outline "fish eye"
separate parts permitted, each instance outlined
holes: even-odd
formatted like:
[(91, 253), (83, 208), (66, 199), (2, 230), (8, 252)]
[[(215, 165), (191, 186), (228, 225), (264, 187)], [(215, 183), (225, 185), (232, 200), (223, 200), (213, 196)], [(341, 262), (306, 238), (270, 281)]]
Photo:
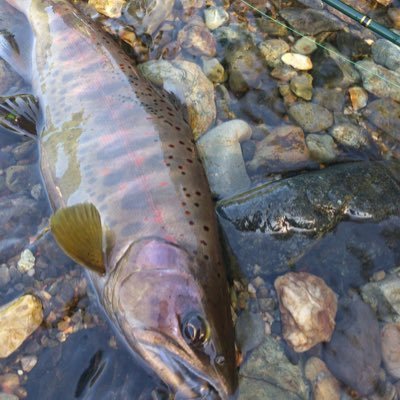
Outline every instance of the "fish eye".
[(183, 320), (181, 328), (182, 334), (185, 340), (188, 344), (192, 346), (197, 347), (204, 345), (208, 340), (210, 336), (210, 329), (208, 323), (199, 313), (193, 312), (187, 315)]

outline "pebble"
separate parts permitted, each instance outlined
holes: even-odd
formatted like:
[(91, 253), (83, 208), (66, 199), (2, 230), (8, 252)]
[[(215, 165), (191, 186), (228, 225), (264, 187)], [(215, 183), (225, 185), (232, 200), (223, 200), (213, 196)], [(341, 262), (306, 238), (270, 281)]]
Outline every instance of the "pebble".
[(203, 71), (204, 73), (211, 82), (216, 83), (220, 83), (224, 82), (227, 78), (227, 75), (224, 69), (224, 68), (219, 61), (215, 58), (211, 58), (211, 59), (203, 57), (202, 60), (202, 65)]
[(334, 126), (331, 131), (331, 135), (337, 142), (346, 147), (358, 150), (369, 147), (369, 138), (365, 130), (364, 130), (358, 125), (350, 123), (343, 123)]
[(0, 386), (2, 390), (8, 393), (11, 393), (17, 390), (20, 385), (20, 379), (18, 375), (14, 373), (7, 373), (3, 375), (0, 375)]
[(384, 39), (378, 39), (372, 46), (372, 55), (375, 62), (393, 71), (395, 71), (400, 68), (400, 48), (396, 45), (388, 40)]
[(0, 342), (2, 345), (0, 348), (0, 358), (6, 358), (22, 345), (22, 343), (41, 325), (43, 318), (43, 314), (42, 305), (39, 299), (32, 295), (23, 295), (0, 308)]
[(293, 53), (286, 53), (281, 56), (281, 60), (286, 64), (296, 69), (301, 70), (309, 70), (313, 68), (313, 65), (311, 59), (307, 56), (301, 54)]
[(218, 28), (229, 20), (229, 14), (221, 7), (210, 7), (205, 10), (204, 11), (205, 23), (209, 30), (214, 30)]
[[(371, 61), (364, 60), (356, 63), (356, 66), (362, 77), (363, 85), (366, 90), (378, 97), (386, 98), (390, 98), (400, 103), (400, 90), (398, 89), (400, 86), (400, 75), (386, 68)], [(377, 78), (379, 76), (383, 77), (385, 80)]]
[(247, 174), (241, 149), (240, 142), (250, 139), (252, 131), (250, 126), (244, 121), (240, 120), (230, 120), (210, 130), (197, 141), (197, 147), (205, 169), (212, 193), (216, 196), (220, 198), (226, 197), (230, 194), (247, 189), (250, 185), (250, 180)]
[(11, 279), (9, 269), (7, 265), (4, 264), (0, 266), (0, 288), (4, 287), (9, 283)]
[(385, 367), (388, 373), (395, 378), (400, 379), (400, 323), (388, 323), (390, 324), (385, 324), (381, 331), (382, 355)]
[(279, 305), (283, 327), (283, 335), (285, 339), (296, 352), (304, 352), (310, 349), (319, 343), (329, 341), (332, 335), (335, 325), (335, 319), (337, 308), (337, 301), (335, 293), (328, 287), (322, 279), (314, 275), (304, 272), (288, 273), (277, 278), (274, 284), (279, 301)]
[(301, 169), (309, 163), (310, 159), (308, 149), (305, 142), (304, 133), (302, 129), (296, 126), (290, 125), (286, 126), (282, 126), (272, 129), (268, 136), (264, 139), (256, 143), (256, 150), (252, 161), (247, 164), (249, 171), (256, 171), (260, 170), (264, 172), (273, 173)]
[(122, 10), (126, 3), (126, 0), (89, 0), (88, 4), (94, 7), (98, 12), (111, 18), (118, 18), (121, 16)]
[(354, 86), (349, 88), (349, 94), (351, 103), (354, 110), (357, 111), (363, 108), (367, 105), (368, 99), (368, 94), (363, 88), (358, 86)]
[(399, 140), (400, 138), (400, 104), (393, 100), (386, 98), (378, 99), (371, 102), (368, 105), (363, 111), (363, 116), (384, 132), (392, 136), (394, 139)]
[(18, 269), (21, 273), (25, 273), (32, 269), (34, 269), (33, 268), (35, 264), (35, 257), (29, 249), (25, 249), (22, 253), (19, 260), (17, 265)]
[(21, 361), (21, 366), (24, 372), (30, 372), (34, 367), (37, 363), (38, 360), (36, 356), (32, 355), (33, 356), (25, 356), (21, 358), (20, 363)]
[(187, 107), (189, 123), (196, 139), (206, 132), (214, 121), (216, 116), (216, 110), (213, 85), (204, 74), (199, 66), (193, 63), (184, 60), (170, 62), (165, 60), (154, 60), (139, 65), (140, 70), (146, 78), (153, 82), (155, 85), (162, 86), (167, 90), (175, 94)]
[(331, 112), (325, 108), (317, 104), (301, 102), (298, 102), (290, 107), (288, 112), (291, 118), (295, 120), (302, 128), (304, 131), (313, 133), (322, 131), (329, 128), (333, 123), (333, 116)]
[(280, 39), (272, 39), (261, 42), (258, 47), (266, 62), (268, 66), (273, 68), (277, 66), (281, 63), (280, 57), (289, 51), (290, 47), (284, 40)]
[(336, 319), (336, 328), (330, 342), (323, 347), (323, 359), (334, 376), (363, 395), (368, 395), (375, 391), (379, 379), (381, 359), (381, 349), (379, 325), (375, 316), (370, 307), (361, 300), (358, 295), (354, 294), (349, 298), (345, 298), (341, 299), (338, 310), (338, 315)]
[(32, 186), (31, 192), (30, 192), (32, 197), (36, 200), (39, 200), (41, 197), (43, 193), (43, 189), (41, 184), (36, 184)]
[(341, 398), (340, 384), (334, 376), (330, 372), (323, 361), (316, 357), (312, 357), (307, 360), (305, 367), (305, 375), (307, 379), (311, 382), (313, 394), (313, 400), (340, 400)]
[(313, 79), (311, 75), (307, 73), (302, 73), (304, 74), (295, 75), (290, 82), (290, 88), (294, 94), (298, 97), (302, 98), (306, 100), (311, 100), (313, 92), (312, 81)]
[(345, 102), (345, 95), (343, 90), (339, 88), (332, 89), (324, 88), (314, 88), (313, 91), (313, 102), (318, 104), (333, 112), (342, 112)]
[(285, 64), (281, 64), (274, 68), (270, 73), (273, 78), (286, 82), (291, 80), (298, 73), (293, 68)]
[(317, 48), (315, 41), (312, 37), (304, 36), (297, 40), (293, 47), (293, 50), (297, 53), (305, 55), (309, 55), (314, 52)]
[(265, 18), (257, 18), (257, 25), (261, 32), (267, 33), (269, 35), (267, 36), (278, 37), (287, 37), (288, 33), (288, 31), (286, 27), (281, 24), (277, 24), (276, 22), (269, 20)]
[(309, 134), (306, 138), (306, 143), (308, 147), (311, 157), (316, 161), (323, 163), (327, 163), (331, 162), (335, 160), (337, 156), (337, 148), (332, 137), (330, 135), (322, 134)]

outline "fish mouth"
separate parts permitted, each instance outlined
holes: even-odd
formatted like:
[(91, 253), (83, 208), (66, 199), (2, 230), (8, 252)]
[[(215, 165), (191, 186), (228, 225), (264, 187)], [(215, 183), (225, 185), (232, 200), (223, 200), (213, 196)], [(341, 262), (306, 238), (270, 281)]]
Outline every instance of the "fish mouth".
[[(224, 400), (228, 399), (228, 392), (224, 384), (220, 380), (215, 378), (216, 372), (212, 366), (210, 375), (195, 367), (189, 362), (178, 355), (184, 349), (177, 343), (172, 346), (175, 348), (179, 348), (179, 352), (173, 351), (163, 346), (154, 345), (153, 343), (144, 342), (140, 342), (141, 354), (151, 366), (153, 369), (158, 370), (158, 374), (163, 381), (175, 392), (174, 400)], [(171, 346), (171, 337), (169, 340)]]

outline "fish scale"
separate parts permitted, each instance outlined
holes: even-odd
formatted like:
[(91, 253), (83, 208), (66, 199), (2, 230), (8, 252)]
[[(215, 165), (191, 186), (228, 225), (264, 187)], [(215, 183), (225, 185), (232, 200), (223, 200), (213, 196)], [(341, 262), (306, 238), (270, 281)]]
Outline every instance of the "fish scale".
[[(73, 6), (62, 0), (7, 0), (27, 15), (32, 27), (35, 39), (32, 79), (33, 90), (39, 101), (43, 116), (39, 125), (41, 170), (53, 209), (91, 202), (99, 211), (103, 225), (108, 232), (112, 232), (113, 245), (108, 255), (105, 277), (101, 277), (92, 271), (91, 276), (103, 304), (112, 320), (118, 322), (130, 345), (135, 347), (137, 338), (131, 338), (120, 311), (115, 309), (116, 282), (121, 273), (118, 269), (132, 245), (147, 238), (156, 238), (159, 248), (155, 254), (146, 254), (147, 248), (154, 249), (154, 242), (147, 243), (142, 253), (144, 262), (151, 265), (154, 258), (163, 265), (175, 257), (175, 247), (163, 245), (160, 239), (180, 249), (178, 263), (183, 259), (189, 264), (190, 275), (177, 275), (176, 283), (184, 276), (182, 292), (191, 300), (197, 296), (209, 314), (215, 334), (212, 353), (220, 349), (226, 363), (219, 373), (214, 361), (216, 354), (210, 360), (210, 375), (225, 375), (223, 389), (217, 389), (221, 398), (226, 398), (228, 377), (234, 381), (235, 367), (232, 323), (225, 274), (221, 256), (213, 204), (204, 172), (196, 151), (190, 128), (183, 118), (181, 110), (170, 100), (170, 96), (142, 78), (124, 52), (103, 32), (80, 16)], [(179, 382), (194, 379), (188, 363), (183, 361), (179, 378), (160, 376), (176, 391)], [(200, 357), (195, 349), (190, 351), (194, 364), (201, 365), (204, 355)], [(143, 350), (145, 346), (137, 351), (147, 360), (155, 356)], [(200, 288), (201, 294), (189, 293), (190, 285)], [(159, 365), (151, 365), (158, 374), (166, 373)], [(206, 374), (202, 368), (196, 372), (204, 381)], [(134, 310), (132, 320), (136, 322), (140, 313)], [(157, 254), (168, 254), (164, 260)], [(171, 307), (164, 307), (162, 313), (166, 313)]]

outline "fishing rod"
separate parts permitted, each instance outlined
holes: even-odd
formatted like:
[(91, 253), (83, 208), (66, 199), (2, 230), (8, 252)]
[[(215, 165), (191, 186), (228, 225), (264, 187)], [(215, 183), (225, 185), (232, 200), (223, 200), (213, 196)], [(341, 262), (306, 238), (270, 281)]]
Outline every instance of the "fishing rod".
[(400, 35), (399, 35), (380, 24), (374, 21), (369, 17), (359, 12), (353, 8), (344, 3), (340, 0), (321, 0), (325, 3), (346, 15), (362, 25), (367, 28), (395, 44), (400, 46)]

